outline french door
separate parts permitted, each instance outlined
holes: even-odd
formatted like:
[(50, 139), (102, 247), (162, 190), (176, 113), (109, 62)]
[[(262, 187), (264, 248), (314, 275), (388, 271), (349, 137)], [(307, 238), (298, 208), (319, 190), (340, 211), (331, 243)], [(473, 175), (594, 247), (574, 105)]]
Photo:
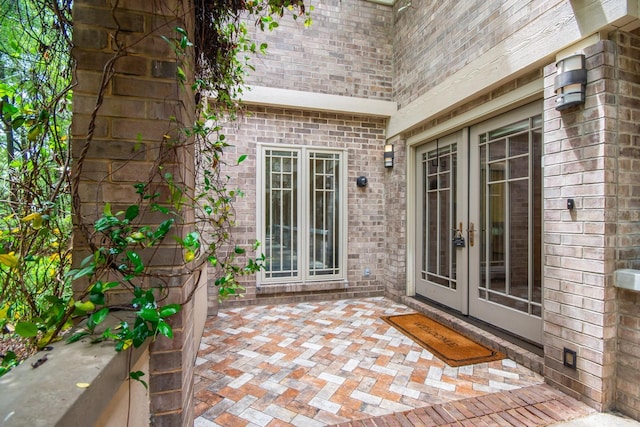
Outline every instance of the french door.
[(541, 106), (537, 103), (519, 109), (420, 146), (416, 151), (416, 240), (415, 281), (417, 294), (534, 342), (542, 343), (542, 233)]

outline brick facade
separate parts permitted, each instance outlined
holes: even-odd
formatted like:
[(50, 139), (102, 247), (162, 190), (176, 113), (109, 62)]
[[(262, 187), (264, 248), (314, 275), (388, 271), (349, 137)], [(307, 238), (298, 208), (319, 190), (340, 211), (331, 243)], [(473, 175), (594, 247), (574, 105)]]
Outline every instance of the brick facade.
[[(640, 333), (637, 328), (638, 323), (637, 296), (632, 292), (615, 289), (613, 279), (614, 270), (622, 268), (638, 268), (638, 238), (640, 230), (637, 219), (639, 214), (637, 168), (638, 149), (635, 144), (639, 133), (635, 122), (639, 109), (637, 99), (638, 87), (636, 65), (640, 57), (640, 38), (630, 33), (616, 32), (607, 40), (585, 49), (588, 72), (587, 100), (584, 107), (560, 113), (554, 109), (553, 81), (555, 66), (546, 67), (545, 152), (545, 372), (548, 381), (601, 410), (615, 408), (637, 418), (640, 401), (637, 396)], [(577, 351), (578, 365), (576, 371), (562, 365), (563, 348)], [(576, 208), (573, 212), (566, 209), (566, 198), (575, 198)]]
[[(232, 158), (248, 153), (249, 158), (242, 164), (242, 168), (230, 167), (226, 172), (232, 179), (232, 186), (239, 186), (247, 196), (236, 200), (235, 207), (238, 226), (233, 234), (238, 243), (251, 244), (256, 238), (256, 160), (257, 144), (304, 145), (316, 147), (328, 147), (346, 150), (348, 162), (346, 219), (348, 223), (348, 256), (347, 275), (348, 287), (331, 287), (329, 283), (310, 283), (294, 292), (290, 288), (263, 285), (258, 292), (253, 275), (242, 283), (247, 288), (243, 298), (226, 301), (224, 305), (251, 304), (271, 304), (315, 300), (376, 296), (384, 293), (383, 279), (388, 265), (385, 249), (388, 234), (385, 224), (385, 171), (383, 165), (381, 148), (384, 143), (384, 119), (375, 118), (261, 107), (250, 107), (246, 114), (226, 132), (228, 141), (232, 146), (225, 154)], [(356, 187), (357, 176), (366, 176), (369, 184), (364, 188)], [(365, 267), (372, 271), (368, 277), (364, 275)]]
[[(610, 79), (615, 63), (615, 43), (602, 42), (585, 50), (589, 76), (588, 95), (585, 107), (559, 112), (555, 110), (555, 96), (553, 91), (554, 65), (546, 68), (545, 84), (546, 88), (544, 144), (544, 268), (545, 374), (548, 380), (569, 393), (582, 396), (590, 404), (602, 410), (611, 407), (614, 393), (613, 383), (615, 371), (615, 302), (616, 292), (611, 283), (614, 268), (616, 191), (615, 170), (617, 137), (614, 132), (617, 117)], [(577, 370), (563, 366), (563, 348), (577, 351)], [(576, 209), (570, 211), (566, 209), (568, 197), (576, 201)]]
[[(523, 2), (507, 2), (499, 0), (485, 1), (481, 0), (465, 1), (464, 7), (453, 1), (418, 0), (420, 1), (398, 2), (396, 8), (405, 4), (411, 5), (397, 14), (393, 34), (393, 51), (394, 77), (393, 99), (399, 103), (399, 109), (408, 104), (493, 48), (514, 32), (539, 18), (545, 11), (545, 7), (554, 7), (553, 2), (539, 0)], [(511, 86), (516, 82), (512, 77)]]
[[(638, 77), (637, 65), (640, 60), (640, 36), (636, 34), (616, 33), (612, 38), (617, 46), (615, 66), (614, 70), (617, 86), (610, 81), (608, 86), (616, 100), (618, 119), (617, 127), (618, 153), (616, 168), (612, 170), (616, 177), (617, 182), (615, 218), (616, 222), (615, 251), (615, 269), (627, 268), (640, 269), (640, 198), (640, 182), (638, 174), (640, 167), (640, 158), (638, 118), (640, 117), (640, 84)], [(636, 419), (640, 418), (640, 295), (636, 292), (617, 289), (617, 332), (615, 398), (616, 409)]]
[(294, 20), (287, 16), (279, 20), (279, 27), (271, 32), (259, 32), (251, 20), (249, 24), (249, 33), (258, 42), (267, 42), (267, 56), (258, 56), (250, 62), (257, 68), (247, 79), (247, 84), (363, 98), (390, 100), (392, 93), (392, 50), (391, 37), (393, 22), (389, 7), (362, 0), (347, 1), (329, 0), (320, 4), (311, 3), (315, 8), (312, 12), (313, 25), (305, 29), (302, 18)]
[[(637, 293), (615, 289), (612, 275), (617, 268), (640, 268), (638, 253), (640, 207), (637, 171), (638, 71), (640, 37), (619, 31), (606, 40), (585, 48), (588, 69), (587, 104), (561, 113), (554, 109), (555, 46), (535, 63), (515, 69), (511, 75), (458, 98), (456, 102), (410, 125), (386, 142), (387, 119), (281, 107), (276, 96), (271, 107), (248, 105), (246, 114), (225, 130), (229, 144), (227, 159), (249, 154), (241, 168), (228, 168), (233, 183), (247, 194), (236, 202), (238, 226), (233, 234), (239, 243), (251, 243), (256, 239), (257, 144), (304, 145), (345, 149), (348, 155), (348, 289), (321, 283), (294, 289), (283, 287), (257, 288), (255, 277), (245, 279), (246, 298), (228, 301), (227, 305), (266, 304), (387, 294), (396, 300), (407, 293), (407, 261), (414, 249), (407, 246), (407, 200), (414, 196), (407, 193), (412, 148), (406, 141), (544, 78), (544, 90), (535, 96), (544, 97), (543, 274), (545, 375), (548, 382), (600, 410), (615, 408), (639, 418), (640, 316)], [(557, 24), (541, 18), (559, 19), (567, 13), (567, 2), (534, 0), (529, 2), (475, 1), (460, 8), (458, 2), (411, 1), (407, 9), (397, 12), (404, 2), (391, 7), (363, 1), (332, 0), (315, 6), (313, 27), (305, 30), (301, 20), (282, 19), (279, 29), (255, 38), (269, 43), (268, 56), (252, 60), (256, 69), (246, 82), (251, 85), (352, 97), (397, 101), (400, 107), (408, 106), (470, 64), (496, 52), (496, 48), (518, 30), (531, 38)], [(159, 125), (182, 100), (172, 81), (171, 52), (151, 38), (116, 63), (118, 72), (105, 99), (94, 137), (85, 166), (81, 194), (85, 200), (104, 202), (114, 197), (129, 203), (135, 196), (128, 187), (141, 169), (153, 166), (153, 153), (131, 151), (137, 128), (149, 146), (166, 131)], [(74, 139), (82, 141), (103, 65), (113, 53), (108, 33), (114, 31), (107, 8), (87, 0), (74, 2), (79, 84), (74, 94)], [(158, 425), (184, 425), (189, 418), (191, 321), (188, 308), (177, 324), (178, 340), (155, 344), (152, 357), (152, 404)], [(129, 41), (153, 22), (151, 1), (133, 0), (120, 16)], [(535, 99), (531, 97), (457, 125), (457, 130)], [(394, 143), (395, 165), (391, 170), (383, 167), (384, 142)], [(577, 351), (577, 370), (562, 365), (564, 348)], [(357, 188), (354, 180), (361, 175), (368, 177), (368, 187)], [(172, 290), (183, 296), (192, 286), (189, 282)], [(178, 257), (173, 248), (166, 248), (167, 264)], [(565, 209), (568, 197), (577, 201), (574, 211)], [(86, 204), (86, 213), (96, 213), (94, 202)], [(508, 57), (513, 52), (501, 52), (495, 58)], [(371, 276), (364, 276), (364, 268), (371, 268)]]
[[(77, 85), (74, 89), (73, 118), (73, 149), (74, 169), (82, 165), (79, 184), (79, 193), (82, 209), (75, 212), (75, 223), (84, 222), (91, 230), (93, 220), (100, 214), (105, 203), (111, 203), (115, 211), (140, 202), (132, 184), (148, 179), (160, 158), (159, 143), (165, 135), (173, 132), (172, 116), (185, 123), (192, 122), (193, 97), (178, 86), (175, 78), (176, 58), (169, 45), (160, 38), (161, 34), (170, 37), (175, 26), (190, 26), (191, 19), (175, 18), (189, 8), (188, 2), (178, 1), (150, 2), (146, 0), (125, 1), (113, 14), (108, 1), (76, 0), (73, 5), (75, 57), (77, 61)], [(166, 298), (163, 303), (184, 303), (183, 308), (171, 321), (174, 331), (174, 339), (160, 338), (150, 346), (150, 370), (143, 379), (148, 382), (151, 414), (150, 424), (156, 426), (188, 426), (193, 424), (193, 364), (197, 347), (194, 329), (194, 301), (188, 297), (196, 285), (196, 275), (183, 268), (181, 249), (171, 242), (161, 247), (145, 263), (153, 270), (162, 274), (171, 271), (177, 274), (178, 279), (158, 282), (152, 279), (140, 285), (165, 286)], [(167, 154), (164, 165), (175, 173), (177, 182), (192, 184), (193, 178), (186, 172), (192, 170), (193, 154), (189, 149), (183, 148)], [(124, 55), (115, 61), (115, 73), (105, 86), (104, 99), (100, 102), (96, 101), (105, 64), (113, 60), (117, 50), (116, 34)], [(79, 263), (88, 249), (79, 232), (74, 238), (74, 260)], [(86, 145), (90, 118), (97, 102), (100, 106), (91, 143)], [(157, 224), (164, 219), (150, 214), (143, 220), (149, 224)], [(185, 210), (181, 215), (187, 224), (193, 215)], [(131, 300), (131, 295), (113, 295), (111, 301), (121, 298)], [(188, 233), (189, 227), (184, 225), (177, 232)], [(158, 187), (158, 191), (166, 193), (166, 188)], [(131, 387), (142, 387), (136, 383)]]

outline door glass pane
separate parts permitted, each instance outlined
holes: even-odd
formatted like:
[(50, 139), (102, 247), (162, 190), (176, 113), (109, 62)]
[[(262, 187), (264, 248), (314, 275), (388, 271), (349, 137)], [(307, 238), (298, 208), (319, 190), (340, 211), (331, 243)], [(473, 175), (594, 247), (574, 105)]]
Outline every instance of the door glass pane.
[[(480, 298), (485, 299), (487, 294), (481, 289), (487, 287), (489, 270), (487, 263), (488, 258), (487, 253), (487, 249), (489, 245), (488, 239), (490, 235), (487, 229), (487, 199), (484, 195), (488, 188), (487, 173), (487, 158), (486, 154), (487, 148), (485, 144), (479, 146), (480, 176), (480, 185), (479, 189), (481, 196), (479, 201), (480, 217), (479, 231), (480, 253), (480, 275), (479, 280)], [(486, 134), (481, 134), (481, 143), (486, 139)]]
[(438, 273), (445, 277), (449, 277), (449, 266), (451, 249), (452, 245), (451, 236), (450, 203), (450, 193), (449, 189), (443, 189), (439, 194), (440, 199), (439, 226), (440, 231), (439, 233), (440, 259)]
[(501, 292), (505, 292), (506, 254), (505, 213), (506, 196), (505, 191), (505, 184), (501, 182), (489, 184), (489, 193), (488, 208), (489, 214), (487, 228), (490, 234), (488, 247), (489, 288), (494, 291)]
[(533, 269), (532, 300), (534, 304), (533, 309), (537, 316), (541, 316), (542, 288), (542, 168), (540, 167), (542, 155), (542, 144), (541, 119), (537, 124), (537, 128), (533, 130), (531, 134), (533, 150), (533, 166), (532, 171), (533, 181), (532, 185), (533, 191), (533, 223), (532, 246), (532, 265)]
[(529, 136), (527, 132), (518, 135), (514, 135), (509, 138), (509, 156), (517, 156), (523, 154), (527, 154), (529, 151)]
[(422, 158), (422, 180), (425, 185), (423, 194), (422, 225), (423, 229), (422, 244), (422, 254), (423, 252), (421, 278), (430, 282), (453, 289), (456, 289), (455, 274), (456, 255), (452, 241), (453, 216), (456, 207), (455, 203), (456, 185), (455, 175), (457, 168), (457, 148), (455, 144), (442, 147), (438, 147), (424, 154)]
[(479, 137), (480, 184), (480, 264), (478, 297), (483, 299), (537, 316), (541, 316), (542, 253), (541, 248), (542, 226), (542, 204), (541, 189), (542, 185), (541, 162), (542, 146), (540, 117), (536, 116), (483, 134)]
[(340, 160), (338, 154), (318, 153), (311, 153), (309, 160), (310, 177), (309, 182), (310, 201), (309, 220), (310, 227), (309, 232), (309, 272), (310, 276), (335, 274), (339, 273), (339, 219), (339, 179)]
[(510, 204), (508, 212), (509, 212), (509, 252), (510, 256), (509, 271), (509, 294), (521, 298), (528, 299), (529, 269), (528, 271), (529, 259), (529, 210), (528, 181), (525, 180), (509, 182), (509, 198)]
[(428, 215), (427, 218), (428, 221), (426, 225), (427, 235), (426, 246), (427, 244), (425, 256), (428, 260), (427, 269), (428, 272), (438, 272), (438, 238), (437, 240), (438, 232), (438, 224), (437, 220), (438, 216), (438, 198), (437, 191), (430, 191), (425, 198), (428, 204), (427, 210), (425, 211)]
[(527, 178), (529, 173), (529, 157), (525, 155), (509, 159), (509, 175), (511, 179), (522, 178)]
[(505, 159), (506, 155), (506, 139), (502, 139), (498, 140), (492, 142), (489, 146), (489, 160)]
[(265, 277), (269, 278), (280, 277), (298, 277), (297, 253), (298, 237), (297, 233), (298, 227), (297, 173), (298, 153), (291, 151), (284, 151), (266, 150), (265, 155), (265, 220), (266, 238), (264, 245), (266, 260), (266, 268)]

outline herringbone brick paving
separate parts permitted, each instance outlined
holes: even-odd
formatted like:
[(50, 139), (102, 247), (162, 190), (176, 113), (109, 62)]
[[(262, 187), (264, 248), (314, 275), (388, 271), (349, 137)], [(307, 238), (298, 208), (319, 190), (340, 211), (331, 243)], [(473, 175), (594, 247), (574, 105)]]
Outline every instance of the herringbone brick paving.
[(256, 306), (222, 310), (217, 317), (208, 319), (198, 355), (195, 373), (196, 426), (319, 426), (340, 424), (344, 426), (465, 425), (542, 425), (593, 411), (584, 405), (542, 384), (542, 377), (508, 359), (457, 368), (451, 368), (380, 319), (384, 315), (408, 313), (414, 311), (384, 298), (361, 299), (273, 306)]

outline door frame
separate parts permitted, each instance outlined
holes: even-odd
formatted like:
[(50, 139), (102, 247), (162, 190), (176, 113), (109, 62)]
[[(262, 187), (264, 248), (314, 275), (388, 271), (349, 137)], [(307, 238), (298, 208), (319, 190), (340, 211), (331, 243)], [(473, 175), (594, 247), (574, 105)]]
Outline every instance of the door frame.
[[(416, 180), (417, 166), (417, 151), (418, 147), (428, 142), (455, 132), (465, 130), (466, 143), (471, 144), (469, 132), (472, 126), (485, 122), (529, 104), (538, 105), (538, 112), (543, 114), (542, 101), (542, 87), (539, 93), (531, 93), (529, 89), (520, 91), (516, 90), (502, 97), (490, 101), (475, 109), (462, 114), (425, 131), (414, 135), (406, 139), (406, 181), (407, 185), (406, 212), (407, 221), (406, 248), (406, 264), (407, 268), (406, 283), (406, 296), (416, 296), (416, 274), (419, 267), (416, 263), (416, 250), (418, 242), (416, 219), (416, 198), (417, 184)], [(542, 315), (540, 319), (542, 323), (540, 340), (535, 340), (542, 343), (542, 331), (544, 327), (544, 284), (543, 282)], [(465, 302), (463, 314), (469, 314), (471, 293), (469, 292)], [(473, 214), (467, 211), (468, 221), (472, 221)], [(463, 182), (469, 192), (469, 178)], [(472, 270), (470, 257), (468, 258), (469, 272), (470, 275)], [(396, 136), (391, 141), (401, 142), (400, 136)], [(467, 154), (471, 153), (471, 146), (467, 145)], [(472, 251), (467, 250), (467, 256), (471, 257)], [(544, 214), (542, 227), (544, 228)], [(470, 163), (470, 154), (467, 159)], [(472, 176), (470, 171), (468, 177)], [(467, 221), (465, 227), (469, 226)]]
[[(406, 221), (405, 253), (406, 275), (406, 296), (415, 296), (415, 255), (414, 250), (416, 242), (415, 217), (415, 198), (410, 196), (415, 194), (416, 188), (415, 180), (416, 148), (428, 141), (448, 134), (496, 116), (502, 113), (544, 98), (544, 79), (540, 78), (517, 88), (512, 91), (483, 103), (479, 106), (429, 128), (423, 131), (419, 131), (405, 139), (402, 134), (393, 135), (387, 142), (396, 145), (404, 145), (406, 156), (406, 172), (405, 176), (406, 190), (406, 209), (405, 213)], [(430, 116), (416, 117), (414, 121), (418, 124), (424, 124), (440, 115), (440, 111)]]

